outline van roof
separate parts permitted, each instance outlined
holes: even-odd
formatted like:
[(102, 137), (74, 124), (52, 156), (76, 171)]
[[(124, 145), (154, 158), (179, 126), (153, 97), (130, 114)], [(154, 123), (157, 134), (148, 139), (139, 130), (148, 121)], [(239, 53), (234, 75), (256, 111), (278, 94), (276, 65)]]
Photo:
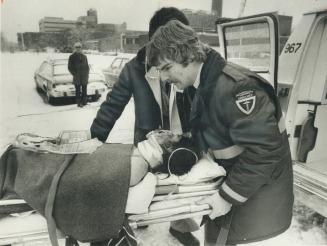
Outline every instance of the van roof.
[(46, 59), (48, 63), (53, 65), (66, 64), (68, 63), (68, 59), (64, 58), (48, 58)]
[(318, 14), (326, 12), (327, 14), (327, 8), (323, 8), (319, 9), (315, 9), (308, 12), (306, 12), (302, 15), (317, 14)]

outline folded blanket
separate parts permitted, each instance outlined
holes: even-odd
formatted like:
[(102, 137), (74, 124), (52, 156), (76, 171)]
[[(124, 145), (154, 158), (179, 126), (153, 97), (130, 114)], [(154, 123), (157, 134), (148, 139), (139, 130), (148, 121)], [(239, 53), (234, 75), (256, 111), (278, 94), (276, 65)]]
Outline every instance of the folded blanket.
[[(58, 184), (53, 203), (53, 211), (52, 215), (58, 228), (64, 233), (80, 241), (99, 241), (116, 237), (122, 227), (125, 217), (125, 210), (130, 178), (130, 159), (132, 146), (120, 144), (104, 144), (90, 154), (67, 155), (50, 153), (41, 153), (14, 147), (10, 147), (2, 156), (0, 162), (0, 199), (13, 199), (22, 198), (33, 208), (45, 216), (48, 202), (50, 198), (49, 193), (57, 177)], [(57, 176), (58, 172), (67, 164), (61, 176)]]

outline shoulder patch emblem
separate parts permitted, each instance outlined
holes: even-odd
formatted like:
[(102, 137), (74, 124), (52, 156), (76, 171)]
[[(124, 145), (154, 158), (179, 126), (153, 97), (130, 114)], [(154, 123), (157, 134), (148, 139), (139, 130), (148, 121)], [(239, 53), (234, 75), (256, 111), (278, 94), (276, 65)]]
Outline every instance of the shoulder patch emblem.
[(254, 91), (250, 90), (246, 91), (244, 91), (240, 93), (239, 93), (234, 97), (236, 97), (236, 101), (235, 101), (237, 106), (240, 110), (242, 112), (248, 115), (252, 112), (255, 106), (256, 97)]

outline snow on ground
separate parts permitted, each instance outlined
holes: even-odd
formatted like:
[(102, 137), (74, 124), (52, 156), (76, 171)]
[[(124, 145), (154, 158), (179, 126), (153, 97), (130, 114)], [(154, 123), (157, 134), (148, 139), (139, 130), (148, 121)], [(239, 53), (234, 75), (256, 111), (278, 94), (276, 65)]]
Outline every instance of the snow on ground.
[[(83, 108), (78, 108), (75, 104), (71, 104), (64, 103), (57, 106), (48, 105), (45, 101), (41, 94), (37, 93), (35, 89), (35, 84), (33, 80), (33, 74), (36, 68), (40, 65), (42, 61), (48, 57), (68, 57), (70, 54), (24, 53), (1, 53), (0, 111), (0, 154), (4, 151), (6, 146), (12, 142), (17, 134), (25, 132), (33, 133), (43, 136), (56, 137), (61, 130), (69, 130), (76, 129), (85, 130), (89, 128), (101, 103), (105, 98), (106, 93), (104, 93), (98, 102), (94, 102)], [(290, 229), (281, 235), (269, 240), (251, 245), (327, 245), (327, 226), (322, 217), (310, 210), (296, 203), (294, 207), (294, 217)], [(141, 246), (152, 245), (180, 245), (175, 239), (170, 236), (168, 231), (169, 223), (162, 223), (164, 224), (153, 225), (145, 229), (135, 231)], [(132, 143), (133, 139), (134, 111), (133, 99), (131, 99), (121, 117), (115, 126), (109, 137), (110, 142), (115, 142)], [(110, 56), (94, 55), (88, 55), (89, 62), (94, 64), (100, 70), (109, 65), (114, 57)], [(203, 242), (203, 228), (194, 234)], [(49, 243), (44, 242), (37, 245), (49, 245)]]

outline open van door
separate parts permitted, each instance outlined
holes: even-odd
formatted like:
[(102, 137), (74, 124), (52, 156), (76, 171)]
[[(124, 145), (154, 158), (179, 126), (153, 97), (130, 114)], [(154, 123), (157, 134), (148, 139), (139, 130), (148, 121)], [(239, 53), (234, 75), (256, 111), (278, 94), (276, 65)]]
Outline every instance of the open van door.
[(278, 20), (275, 14), (271, 13), (249, 16), (242, 18), (230, 20), (222, 19), (217, 21), (217, 28), (219, 37), (220, 51), (221, 55), (228, 61), (245, 67), (259, 74), (271, 83), (277, 92), (277, 75), (278, 67), (279, 45), (279, 41)]

